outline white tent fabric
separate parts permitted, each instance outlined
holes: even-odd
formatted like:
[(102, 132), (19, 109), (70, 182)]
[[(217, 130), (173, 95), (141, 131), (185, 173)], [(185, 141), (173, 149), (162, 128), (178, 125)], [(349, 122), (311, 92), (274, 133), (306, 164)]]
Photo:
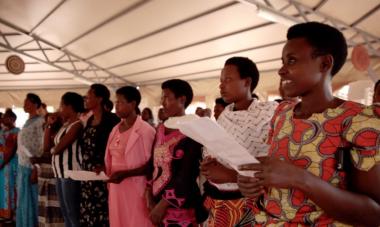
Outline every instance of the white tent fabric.
[[(1, 0), (0, 8), (0, 107), (16, 105), (21, 106), (26, 93), (32, 91), (40, 95), (49, 105), (58, 106), (60, 96), (66, 91), (77, 91), (84, 95), (90, 82), (103, 82), (113, 89), (128, 84), (139, 86), (144, 98), (143, 106), (157, 106), (159, 102), (161, 81), (170, 78), (180, 78), (190, 81), (194, 88), (196, 96), (206, 97), (205, 103), (211, 105), (215, 97), (219, 96), (218, 85), (220, 71), (225, 60), (232, 56), (246, 56), (255, 61), (262, 75), (256, 92), (262, 97), (277, 93), (278, 81), (277, 71), (281, 65), (281, 50), (286, 40), (286, 25), (268, 20), (259, 16), (255, 5), (262, 5), (279, 13), (300, 20), (313, 20), (329, 22), (342, 30), (349, 41), (351, 53), (354, 44), (364, 44), (370, 51), (372, 68), (379, 75), (380, 28), (377, 23), (380, 18), (380, 2), (376, 0), (361, 0), (359, 5), (356, 0), (305, 0), (301, 1), (279, 0), (243, 0), (239, 1), (223, 0), (106, 0), (48, 0)], [(333, 81), (336, 88), (357, 80), (369, 80), (367, 73), (356, 71), (350, 63), (350, 54), (346, 65)], [(9, 74), (5, 66), (5, 59), (12, 54), (18, 54), (26, 63), (25, 72), (20, 75)], [(312, 11), (298, 11), (300, 7)]]

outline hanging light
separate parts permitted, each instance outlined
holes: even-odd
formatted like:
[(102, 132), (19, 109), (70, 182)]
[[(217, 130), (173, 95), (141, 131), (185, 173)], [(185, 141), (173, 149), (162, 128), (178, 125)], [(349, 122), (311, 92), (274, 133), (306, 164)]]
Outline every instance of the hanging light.
[(241, 3), (254, 7), (258, 16), (264, 19), (277, 23), (285, 25), (290, 27), (291, 26), (301, 22), (302, 21), (298, 19), (269, 7), (259, 3), (252, 0), (239, 0)]

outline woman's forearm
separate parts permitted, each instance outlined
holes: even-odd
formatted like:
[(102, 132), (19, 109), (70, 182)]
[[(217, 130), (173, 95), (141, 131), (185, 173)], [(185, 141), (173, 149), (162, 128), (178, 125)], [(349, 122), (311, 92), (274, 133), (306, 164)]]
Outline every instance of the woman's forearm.
[(303, 176), (298, 179), (293, 186), (303, 191), (307, 197), (317, 204), (320, 207), (331, 217), (339, 221), (350, 224), (370, 226), (380, 226), (380, 205), (370, 197), (363, 194), (359, 194), (338, 188), (304, 170)]

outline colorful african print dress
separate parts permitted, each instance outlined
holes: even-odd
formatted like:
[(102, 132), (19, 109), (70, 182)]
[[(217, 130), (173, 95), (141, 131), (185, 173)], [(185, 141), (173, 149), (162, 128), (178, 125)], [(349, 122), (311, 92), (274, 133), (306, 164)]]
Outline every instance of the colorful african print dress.
[[(269, 139), (271, 146), (269, 152), (270, 156), (284, 159), (306, 170), (335, 187), (345, 189), (347, 185), (347, 173), (338, 169), (337, 156), (338, 150), (343, 150), (352, 160), (354, 166), (358, 169), (364, 171), (370, 170), (375, 164), (380, 162), (380, 117), (380, 106), (371, 106), (367, 107), (351, 101), (345, 101), (341, 106), (332, 109), (328, 109), (321, 113), (316, 113), (307, 119), (297, 119), (292, 116), (295, 103), (284, 102), (277, 108), (276, 113), (272, 120), (272, 128)], [(255, 226), (277, 225), (282, 226), (326, 226), (344, 226), (330, 217), (301, 191), (294, 188), (285, 189), (269, 188), (261, 204), (263, 209), (255, 208)], [(338, 147), (349, 148), (344, 149)]]
[[(269, 147), (266, 142), (270, 127), (270, 121), (278, 104), (275, 102), (260, 102), (254, 99), (247, 110), (234, 111), (234, 103), (227, 106), (218, 119), (218, 124), (222, 126), (238, 143), (247, 149), (252, 156), (266, 156)], [(206, 194), (205, 206), (209, 209), (210, 213), (207, 223), (207, 227), (223, 227), (242, 226), (252, 221), (252, 216), (251, 209), (253, 205), (253, 201), (243, 197), (239, 191), (236, 183), (215, 184), (208, 181), (204, 184), (205, 196)]]

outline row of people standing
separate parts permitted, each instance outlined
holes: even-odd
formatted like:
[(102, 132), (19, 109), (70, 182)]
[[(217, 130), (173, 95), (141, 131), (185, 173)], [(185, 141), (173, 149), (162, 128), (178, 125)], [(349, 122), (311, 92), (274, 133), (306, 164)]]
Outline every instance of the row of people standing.
[[(70, 180), (65, 174), (66, 170), (82, 170), (95, 171), (104, 169), (104, 157), (108, 136), (114, 126), (119, 122), (119, 118), (112, 114), (104, 111), (103, 105), (110, 95), (109, 91), (104, 85), (94, 84), (88, 91), (86, 105), (93, 113), (86, 123), (79, 121), (79, 115), (84, 109), (84, 103), (81, 95), (71, 92), (65, 93), (62, 97), (60, 105), (60, 116), (62, 120), (61, 128), (59, 122), (60, 118), (54, 115), (48, 115), (45, 130), (43, 130), (44, 118), (37, 115), (37, 110), (41, 104), (40, 98), (34, 94), (28, 94), (24, 102), (24, 110), (30, 115), (18, 137), (18, 149), (19, 169), (17, 175), (17, 199), (16, 226), (35, 226), (40, 222), (48, 225), (63, 226), (63, 217), (66, 226), (108, 226), (108, 198), (106, 182), (94, 181), (83, 182)], [(56, 189), (59, 200), (59, 206), (51, 200), (49, 203), (49, 195), (55, 194)], [(43, 216), (44, 220), (38, 220), (38, 215)], [(38, 207), (42, 202), (46, 203), (42, 206)], [(37, 185), (37, 170), (39, 174)], [(51, 187), (51, 181), (56, 184)], [(40, 201), (47, 196), (46, 201)], [(55, 179), (48, 175), (54, 175)], [(42, 181), (46, 176), (46, 182)], [(39, 170), (35, 167), (39, 165)]]
[[(85, 102), (87, 108), (94, 114), (84, 123), (79, 120), (79, 113), (84, 110), (82, 97), (78, 94), (71, 92), (65, 93), (61, 99), (59, 116), (52, 114), (47, 114), (46, 121), (36, 113), (41, 104), (40, 98), (34, 94), (28, 94), (24, 102), (24, 109), (29, 114), (29, 118), (19, 135), (18, 150), (19, 162), (17, 178), (18, 194), (16, 226), (35, 226), (39, 221), (41, 226), (50, 225), (61, 226), (64, 218), (65, 226), (108, 226), (110, 222), (112, 226), (135, 226), (151, 226), (151, 220), (141, 216), (147, 216), (147, 211), (145, 196), (146, 181), (145, 177), (151, 155), (151, 150), (156, 130), (138, 116), (138, 105), (142, 97), (135, 87), (123, 87), (117, 91), (116, 113), (122, 119), (121, 123), (114, 127), (119, 122), (119, 118), (103, 109), (104, 102), (109, 99), (109, 91), (103, 84), (93, 84), (87, 94)], [(79, 169), (98, 172), (104, 169), (110, 177), (108, 190), (106, 182), (98, 181), (74, 181), (66, 177), (65, 170), (79, 170)], [(59, 201), (59, 206), (48, 199), (56, 195), (50, 188), (53, 181)], [(121, 212), (126, 206), (132, 215), (126, 215)], [(41, 202), (43, 196), (47, 197)], [(61, 212), (56, 212), (59, 207)], [(170, 86), (176, 86), (176, 82)], [(52, 173), (56, 179), (52, 179)]]

